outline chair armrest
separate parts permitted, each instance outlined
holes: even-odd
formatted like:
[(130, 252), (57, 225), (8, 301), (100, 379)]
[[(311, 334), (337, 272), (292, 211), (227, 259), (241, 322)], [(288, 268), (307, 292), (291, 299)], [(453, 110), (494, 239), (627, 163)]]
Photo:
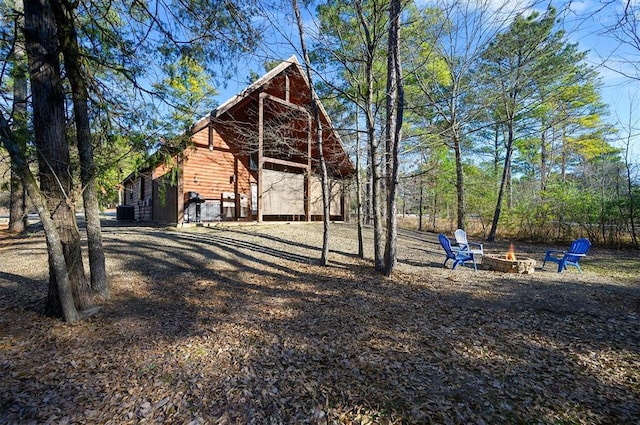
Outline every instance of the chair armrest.
[(480, 248), (481, 249), (483, 248), (483, 244), (481, 243), (468, 242), (469, 245), (472, 246), (476, 246)]

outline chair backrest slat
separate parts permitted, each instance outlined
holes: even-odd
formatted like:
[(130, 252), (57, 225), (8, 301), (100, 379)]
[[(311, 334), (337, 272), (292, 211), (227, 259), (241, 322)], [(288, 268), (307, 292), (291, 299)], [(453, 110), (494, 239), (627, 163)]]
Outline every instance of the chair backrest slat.
[(464, 244), (464, 245), (468, 244), (468, 241), (466, 233), (463, 229), (457, 229), (454, 233), (455, 238), (457, 243), (460, 245)]
[[(572, 262), (578, 261), (580, 257), (587, 253), (589, 251), (591, 244), (589, 240), (585, 238), (581, 238), (573, 241), (570, 248), (566, 253), (567, 259)], [(571, 255), (573, 254), (580, 254), (578, 255)]]
[(453, 249), (452, 251), (451, 243), (447, 236), (441, 233), (438, 236), (441, 246), (442, 246), (446, 253), (450, 258), (454, 258)]

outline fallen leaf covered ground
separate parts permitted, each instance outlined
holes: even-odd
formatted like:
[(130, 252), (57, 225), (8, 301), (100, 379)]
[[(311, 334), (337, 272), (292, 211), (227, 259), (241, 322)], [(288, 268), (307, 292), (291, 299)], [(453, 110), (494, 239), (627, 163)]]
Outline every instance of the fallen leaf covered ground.
[[(45, 242), (40, 232), (20, 237), (0, 236), (0, 423), (26, 423), (333, 424), (493, 424), (516, 423), (570, 424), (628, 424), (640, 422), (640, 259), (638, 254), (594, 248), (583, 262), (584, 273), (554, 273), (553, 266), (540, 270), (544, 249), (558, 247), (516, 246), (520, 254), (538, 259), (538, 269), (529, 276), (463, 268), (454, 271), (441, 267), (444, 256), (434, 234), (401, 231), (398, 268), (390, 279), (375, 273), (370, 260), (357, 260), (356, 228), (350, 224), (332, 224), (330, 267), (317, 266), (322, 234), (321, 223), (306, 224), (274, 224), (175, 229), (144, 227), (104, 227), (103, 234), (112, 299), (100, 312), (73, 326), (38, 313), (46, 290), (48, 269)], [(485, 244), (485, 252), (505, 252), (507, 244)], [(371, 231), (367, 229), (367, 249), (371, 250)]]

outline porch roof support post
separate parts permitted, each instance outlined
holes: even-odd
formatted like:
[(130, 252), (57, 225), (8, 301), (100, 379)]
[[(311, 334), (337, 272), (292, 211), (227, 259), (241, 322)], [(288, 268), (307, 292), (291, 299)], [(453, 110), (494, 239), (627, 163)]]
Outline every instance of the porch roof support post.
[(260, 224), (263, 220), (263, 177), (264, 155), (263, 151), (264, 145), (264, 98), (268, 95), (264, 93), (260, 93), (259, 96), (258, 119), (258, 150), (257, 154), (258, 158), (257, 183), (257, 220)]
[(176, 215), (177, 223), (183, 226), (184, 222), (184, 168), (185, 164), (183, 158), (179, 156), (178, 159), (177, 188), (176, 187), (177, 192), (176, 209), (177, 207)]
[(307, 112), (308, 121), (307, 142), (307, 163), (306, 170), (307, 174), (306, 183), (306, 191), (307, 195), (305, 201), (306, 222), (311, 222), (311, 187), (312, 169), (311, 164), (312, 146), (311, 148), (312, 140), (312, 119), (311, 115)]

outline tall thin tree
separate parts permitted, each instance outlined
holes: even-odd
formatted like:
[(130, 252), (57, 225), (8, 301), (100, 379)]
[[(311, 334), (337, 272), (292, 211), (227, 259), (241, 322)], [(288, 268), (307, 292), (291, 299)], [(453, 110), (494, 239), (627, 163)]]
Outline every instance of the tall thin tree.
[(397, 262), (397, 194), (399, 182), (399, 170), (401, 133), (403, 118), (404, 92), (400, 54), (400, 34), (401, 4), (400, 0), (391, 0), (389, 10), (388, 64), (387, 95), (387, 113), (386, 128), (388, 168), (387, 201), (387, 220), (384, 275), (390, 276)]
[(52, 0), (51, 2), (57, 25), (60, 49), (64, 57), (64, 64), (67, 76), (71, 85), (77, 144), (80, 162), (80, 172), (86, 227), (91, 283), (93, 291), (99, 294), (105, 299), (109, 299), (109, 290), (106, 274), (105, 257), (102, 240), (97, 191), (95, 181), (96, 169), (93, 154), (88, 106), (88, 92), (81, 64), (81, 56), (76, 29), (76, 21), (74, 15), (74, 6), (66, 0)]
[(363, 226), (364, 216), (363, 218), (362, 192), (360, 156), (360, 142), (359, 119), (358, 109), (356, 107), (355, 114), (355, 181), (357, 217), (358, 249), (358, 257), (362, 259), (364, 258), (364, 245)]
[[(22, 33), (24, 22), (22, 0), (16, 0), (14, 6), (16, 14), (14, 21), (14, 43), (12, 59), (13, 63), (13, 109), (12, 113), (13, 123), (13, 133), (16, 137), (17, 142), (22, 145), (22, 150), (26, 152), (27, 126), (27, 90), (27, 60), (24, 45), (24, 37)], [(26, 230), (28, 226), (28, 220), (26, 200), (26, 193), (21, 179), (12, 167), (10, 179), (10, 210), (8, 228), (10, 232), (20, 233)]]
[[(69, 148), (65, 136), (65, 116), (64, 93), (61, 78), (56, 23), (50, 3), (37, 0), (26, 0), (24, 4), (25, 16), (25, 42), (28, 59), (32, 96), (34, 129), (39, 169), (40, 189), (46, 198), (51, 216), (64, 250), (68, 279), (73, 295), (75, 305), (80, 311), (88, 308), (91, 304), (89, 287), (86, 282), (81, 252), (80, 238), (73, 204), (72, 181)], [(60, 290), (59, 274), (53, 268), (57, 260), (52, 246), (48, 246), (50, 270), (49, 277), (49, 291), (46, 308), (48, 314), (67, 317), (64, 295)]]
[(292, 5), (296, 19), (297, 26), (299, 33), (302, 52), (304, 60), (306, 74), (310, 90), (312, 113), (313, 121), (315, 128), (315, 134), (316, 146), (318, 153), (318, 163), (320, 171), (322, 190), (323, 212), (323, 244), (320, 261), (321, 265), (327, 265), (328, 263), (330, 228), (330, 203), (328, 179), (327, 167), (324, 155), (323, 138), (323, 130), (322, 123), (320, 119), (320, 111), (318, 103), (318, 98), (314, 87), (311, 69), (311, 64), (306, 44), (304, 28), (297, 0), (292, 0)]
[(380, 127), (380, 112), (383, 108), (384, 96), (384, 88), (380, 84), (385, 80), (383, 62), (386, 52), (386, 26), (388, 19), (388, 0), (363, 1), (359, 0), (350, 1), (338, 0), (319, 6), (320, 34), (324, 43), (314, 52), (323, 58), (318, 65), (330, 67), (333, 74), (340, 76), (334, 81), (329, 82), (332, 88), (358, 107), (363, 112), (367, 145), (366, 211), (364, 216), (373, 218), (373, 241), (374, 261), (376, 270), (383, 271), (384, 263), (384, 225), (382, 215), (385, 203), (382, 199), (381, 137), (378, 131)]
[(22, 181), (32, 203), (37, 210), (45, 232), (49, 259), (50, 273), (55, 274), (56, 292), (59, 296), (57, 302), (60, 307), (62, 317), (68, 322), (74, 322), (80, 319), (80, 315), (75, 305), (72, 287), (67, 270), (63, 243), (51, 213), (48, 208), (46, 199), (40, 190), (37, 182), (29, 167), (21, 142), (15, 137), (3, 115), (0, 113), (0, 142), (8, 151), (10, 156), (13, 170)]
[(556, 14), (555, 9), (551, 8), (541, 18), (537, 12), (525, 17), (519, 14), (506, 32), (499, 34), (483, 53), (483, 63), (480, 68), (480, 74), (487, 78), (485, 82), (495, 89), (494, 103), (498, 103), (500, 110), (504, 115), (502, 121), (506, 128), (505, 158), (491, 228), (487, 239), (491, 241), (495, 240), (498, 224), (502, 210), (502, 205), (510, 180), (514, 144), (517, 136), (516, 131), (517, 120), (527, 100), (531, 97), (532, 81), (544, 75), (540, 72), (545, 66), (545, 61), (556, 52), (546, 50), (548, 46), (554, 45), (556, 36), (552, 32)]

